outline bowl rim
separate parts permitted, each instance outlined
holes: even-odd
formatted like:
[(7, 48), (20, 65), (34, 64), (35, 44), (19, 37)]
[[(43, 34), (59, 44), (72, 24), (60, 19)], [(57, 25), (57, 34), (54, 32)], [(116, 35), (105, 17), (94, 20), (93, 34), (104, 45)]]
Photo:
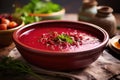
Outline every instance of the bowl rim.
[(40, 14), (36, 13), (31, 13), (28, 15), (32, 16), (36, 16), (43, 17), (51, 16), (55, 16), (65, 14), (65, 8), (62, 8), (60, 11), (51, 13), (45, 13), (47, 14), (43, 13)]
[[(21, 28), (17, 30), (13, 33), (13, 40), (15, 43), (16, 45), (16, 43), (23, 47), (24, 48), (30, 51), (34, 52), (39, 55), (39, 52), (41, 52), (41, 54), (54, 55), (69, 55), (67, 54), (72, 55), (76, 55), (78, 52), (80, 54), (81, 52), (81, 54), (85, 52), (89, 52), (88, 53), (93, 50), (95, 50), (95, 52), (93, 53), (95, 53), (97, 49), (101, 46), (105, 46), (103, 45), (107, 44), (108, 40), (109, 40), (109, 36), (107, 32), (105, 30), (98, 26), (87, 22), (80, 21), (76, 21), (62, 20), (47, 20), (45, 21), (36, 22), (29, 24), (28, 24)], [(30, 26), (38, 24), (47, 23), (51, 23), (52, 22), (63, 22), (72, 23), (70, 22), (74, 23), (78, 23), (90, 26), (95, 28), (102, 32), (104, 36), (104, 38), (101, 44), (87, 50), (81, 51), (68, 52), (56, 51), (42, 50), (31, 47), (26, 45), (19, 41), (17, 37), (18, 35), (17, 34), (22, 30)], [(54, 53), (56, 54), (53, 54)]]

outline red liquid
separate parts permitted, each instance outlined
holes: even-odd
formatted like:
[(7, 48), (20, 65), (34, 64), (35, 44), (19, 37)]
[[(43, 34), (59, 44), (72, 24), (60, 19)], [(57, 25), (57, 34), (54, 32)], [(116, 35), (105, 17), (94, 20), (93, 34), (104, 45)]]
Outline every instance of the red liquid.
[[(64, 51), (69, 52), (78, 51), (82, 51), (90, 49), (100, 44), (101, 42), (98, 38), (94, 36), (89, 33), (87, 33), (83, 31), (74, 29), (74, 28), (57, 27), (56, 27), (36, 27), (38, 28), (33, 28), (27, 31), (26, 31), (20, 35), (19, 40), (26, 45), (33, 47), (37, 49), (43, 50), (56, 51)], [(66, 46), (66, 45), (57, 44), (55, 43), (51, 45), (43, 42), (42, 40), (41, 42), (41, 39), (43, 35), (43, 34), (48, 36), (49, 38), (51, 34), (51, 32), (58, 32), (56, 33), (60, 34), (64, 33), (69, 35), (69, 37), (71, 33), (74, 36), (78, 35), (80, 38), (81, 39), (75, 42), (77, 43), (73, 44), (70, 44)]]

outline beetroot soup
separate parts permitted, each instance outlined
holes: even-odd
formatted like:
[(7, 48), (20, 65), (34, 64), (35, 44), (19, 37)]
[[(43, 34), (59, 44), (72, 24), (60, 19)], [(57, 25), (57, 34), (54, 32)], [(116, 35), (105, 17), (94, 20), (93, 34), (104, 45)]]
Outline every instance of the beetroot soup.
[(82, 51), (87, 50), (96, 46), (100, 44), (101, 42), (98, 38), (94, 36), (89, 33), (86, 32), (79, 29), (66, 27), (35, 27), (37, 28), (33, 28), (28, 30), (24, 32), (20, 35), (19, 40), (26, 45), (33, 47), (37, 49), (43, 50), (54, 51), (64, 51), (69, 52), (78, 51)]

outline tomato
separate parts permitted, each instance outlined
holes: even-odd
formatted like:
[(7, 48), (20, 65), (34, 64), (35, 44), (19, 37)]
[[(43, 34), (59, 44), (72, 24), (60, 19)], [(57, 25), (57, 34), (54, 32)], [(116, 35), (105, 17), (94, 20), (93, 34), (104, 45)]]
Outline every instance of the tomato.
[(13, 28), (17, 26), (18, 25), (15, 21), (11, 21), (8, 26), (8, 28)]
[(9, 25), (10, 22), (11, 21), (5, 18), (2, 18), (1, 21), (1, 23)]
[(0, 24), (0, 30), (7, 30), (7, 24)]

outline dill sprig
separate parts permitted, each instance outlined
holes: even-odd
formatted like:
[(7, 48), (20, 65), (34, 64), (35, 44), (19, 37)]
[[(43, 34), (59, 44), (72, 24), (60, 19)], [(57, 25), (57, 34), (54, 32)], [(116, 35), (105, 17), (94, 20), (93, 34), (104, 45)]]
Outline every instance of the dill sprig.
[(2, 59), (0, 61), (0, 77), (4, 75), (7, 76), (17, 76), (26, 75), (30, 75), (34, 77), (38, 80), (45, 80), (42, 78), (43, 77), (37, 74), (33, 71), (32, 70), (28, 65), (23, 62), (19, 60), (15, 60), (14, 58), (10, 57), (2, 57)]

